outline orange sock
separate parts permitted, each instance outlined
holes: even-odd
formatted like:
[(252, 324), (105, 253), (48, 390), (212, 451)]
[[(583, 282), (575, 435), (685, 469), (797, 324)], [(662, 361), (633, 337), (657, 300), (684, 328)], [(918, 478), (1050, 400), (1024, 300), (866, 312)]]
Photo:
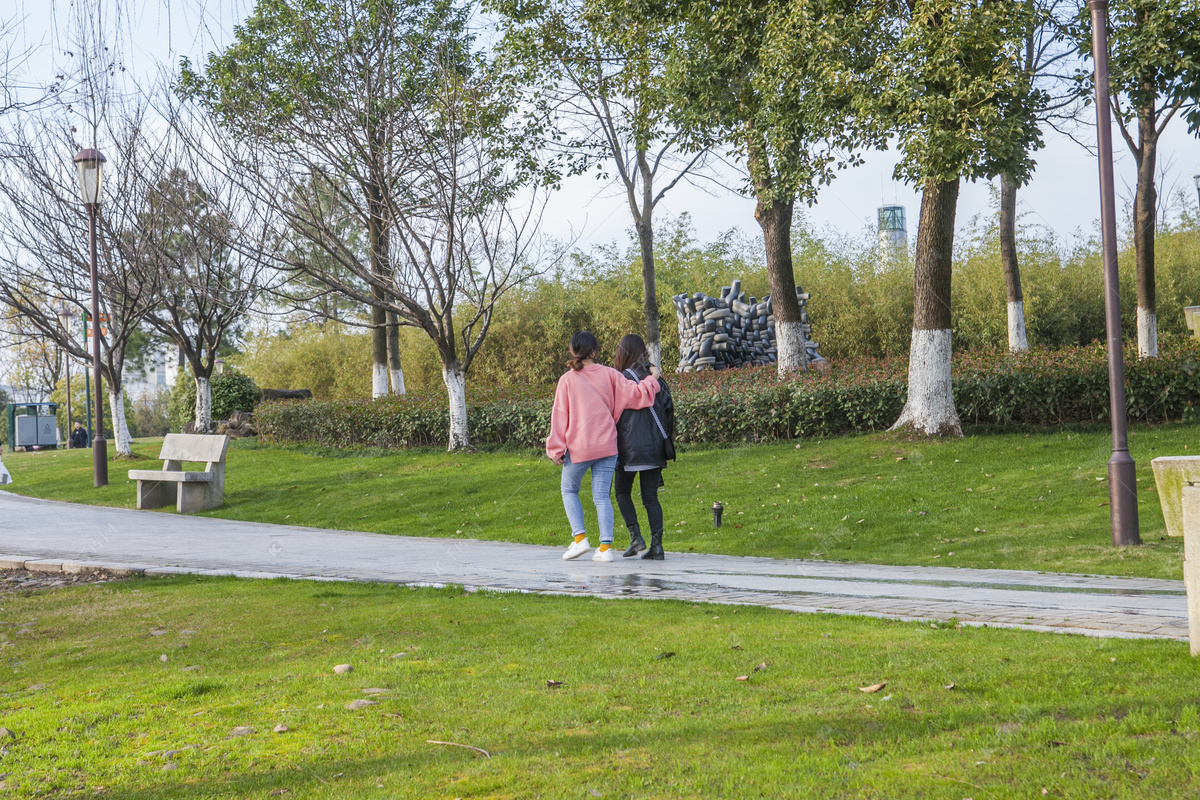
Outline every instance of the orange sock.
[(580, 533), (573, 536), (573, 541), (577, 543), (585, 539), (587, 535), (584, 533)]
[(609, 544), (602, 543), (599, 548), (599, 552), (604, 552), (612, 549), (612, 546)]

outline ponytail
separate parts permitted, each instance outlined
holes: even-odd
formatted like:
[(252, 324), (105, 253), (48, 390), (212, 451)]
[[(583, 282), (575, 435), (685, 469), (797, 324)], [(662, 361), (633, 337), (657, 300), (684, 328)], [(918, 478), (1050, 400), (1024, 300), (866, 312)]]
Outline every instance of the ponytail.
[(571, 337), (569, 348), (571, 358), (566, 362), (568, 367), (574, 371), (580, 371), (584, 366), (583, 362), (588, 359), (594, 359), (599, 346), (596, 337), (588, 331), (579, 331)]

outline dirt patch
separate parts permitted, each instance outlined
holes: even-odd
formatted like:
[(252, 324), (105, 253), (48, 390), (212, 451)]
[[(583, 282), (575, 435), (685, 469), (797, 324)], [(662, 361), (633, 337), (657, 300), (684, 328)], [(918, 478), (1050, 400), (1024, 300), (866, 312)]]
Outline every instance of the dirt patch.
[(102, 572), (79, 574), (66, 574), (58, 572), (38, 572), (21, 569), (22, 570), (0, 570), (0, 594), (21, 591), (43, 591), (68, 586), (119, 581), (125, 579), (114, 575)]

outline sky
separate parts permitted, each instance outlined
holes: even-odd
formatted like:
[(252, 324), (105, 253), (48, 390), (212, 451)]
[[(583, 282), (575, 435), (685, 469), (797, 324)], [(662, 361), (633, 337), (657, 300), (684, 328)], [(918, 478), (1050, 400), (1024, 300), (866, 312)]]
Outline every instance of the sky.
[[(124, 61), (132, 75), (152, 76), (164, 65), (177, 65), (182, 55), (200, 61), (205, 53), (223, 47), (251, 7), (250, 0), (124, 0), (119, 4), (98, 0), (105, 17), (112, 18), (115, 8), (123, 7)], [(1092, 235), (1098, 228), (1099, 198), (1096, 156), (1069, 138), (1050, 130), (1045, 133), (1045, 147), (1035, 155), (1038, 164), (1031, 183), (1018, 193), (1019, 210), (1026, 222), (1044, 225), (1062, 239)], [(906, 206), (910, 238), (915, 235), (921, 195), (911, 186), (891, 180), (898, 154), (894, 151), (870, 151), (862, 165), (843, 170), (804, 212), (812, 228), (853, 235), (874, 229), (876, 208), (885, 202)], [(575, 240), (578, 247), (629, 241), (632, 226), (624, 195), (612, 185), (600, 183), (590, 175), (569, 179), (546, 211), (542, 230), (555, 238)], [(735, 191), (707, 191), (681, 184), (669, 193), (656, 211), (658, 218), (689, 212), (699, 240), (710, 241), (733, 227), (757, 235), (753, 200)], [(16, 4), (23, 45), (39, 48), (29, 63), (30, 77), (36, 80), (54, 75), (55, 31), (63, 28), (81, 0), (7, 0)], [(1200, 172), (1200, 141), (1187, 133), (1185, 124), (1178, 119), (1169, 126), (1160, 146), (1160, 197), (1166, 198), (1183, 189), (1188, 207), (1196, 209), (1197, 195), (1192, 176)], [(995, 182), (963, 183), (957, 212), (960, 229), (976, 215), (992, 213)], [(1133, 160), (1118, 136), (1114, 145), (1119, 217), (1122, 207), (1131, 203), (1136, 174)], [(741, 172), (735, 165), (723, 171), (720, 182), (734, 190), (741, 186)], [(1084, 142), (1093, 143), (1094, 116), (1073, 134)], [(65, 47), (58, 37), (57, 50)]]

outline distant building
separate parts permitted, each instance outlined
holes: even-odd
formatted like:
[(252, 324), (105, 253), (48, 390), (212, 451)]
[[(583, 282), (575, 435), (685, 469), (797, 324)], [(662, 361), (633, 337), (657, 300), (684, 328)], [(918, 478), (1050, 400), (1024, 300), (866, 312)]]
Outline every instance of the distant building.
[(179, 371), (181, 362), (179, 350), (175, 345), (164, 345), (146, 356), (143, 370), (128, 369), (123, 376), (124, 393), (131, 398), (137, 398), (144, 395), (171, 389), (175, 384)]
[(879, 262), (883, 264), (902, 257), (907, 254), (908, 242), (905, 207), (900, 205), (885, 205), (878, 208), (877, 249), (877, 255)]

